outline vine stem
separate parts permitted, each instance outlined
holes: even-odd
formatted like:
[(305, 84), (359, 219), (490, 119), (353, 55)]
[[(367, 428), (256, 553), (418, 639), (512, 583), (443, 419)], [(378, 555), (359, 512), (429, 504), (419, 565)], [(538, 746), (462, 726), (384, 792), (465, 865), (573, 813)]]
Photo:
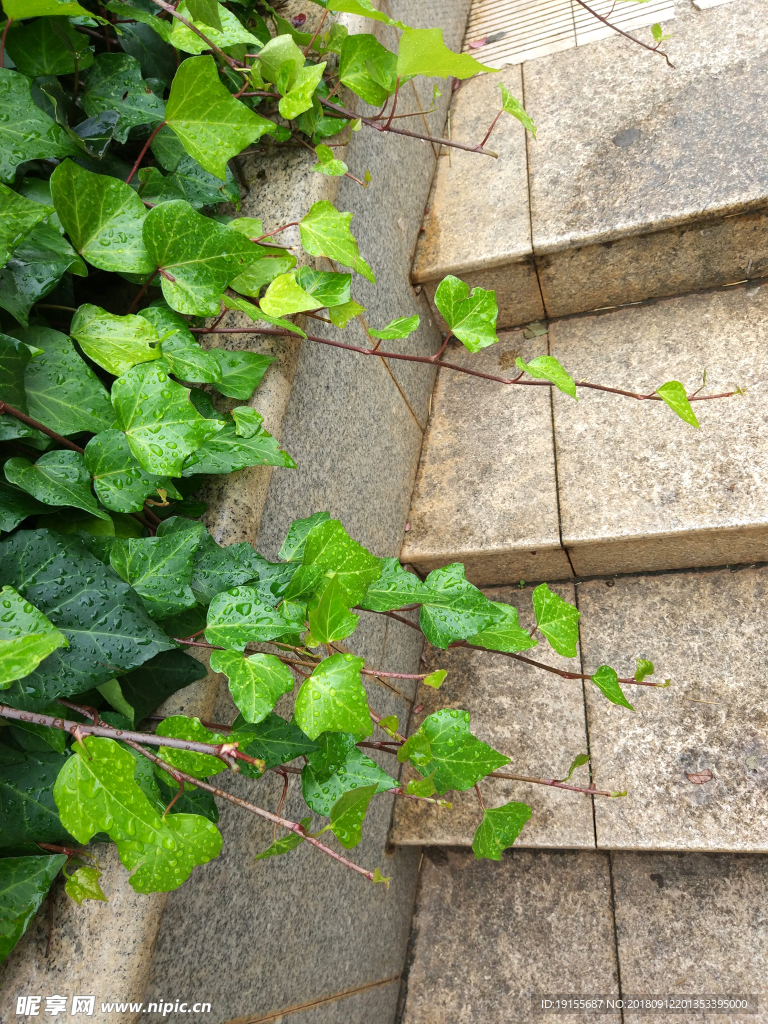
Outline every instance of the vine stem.
[(365, 877), (370, 881), (374, 880), (374, 874), (332, 850), (314, 837), (305, 832), (300, 824), (281, 817), (217, 787), (189, 775), (173, 767), (131, 740), (126, 740), (129, 744), (159, 767), (166, 771), (179, 782), (184, 781), (207, 791), (273, 823), (282, 827), (295, 834), (344, 866)]
[(37, 421), (6, 403), (0, 400), (0, 415), (4, 414), (8, 414), (14, 417), (20, 421), (42, 432), (65, 447), (80, 454), (84, 454), (84, 449)]
[(632, 36), (612, 23), (605, 17), (599, 14), (582, 0), (575, 0), (580, 6), (599, 21), (617, 33), (628, 39), (634, 43), (651, 52), (656, 53), (664, 57), (668, 66), (672, 69), (675, 69), (666, 52), (662, 51), (656, 47), (651, 46)]
[[(236, 744), (210, 744), (126, 730), (122, 730), (106, 725), (91, 725), (40, 713), (24, 711), (0, 704), (0, 717), (41, 725), (67, 732), (76, 737), (91, 735), (105, 738), (122, 740), (126, 742), (143, 743), (154, 746), (161, 746), (211, 755), (223, 759), (228, 755), (247, 762), (261, 769), (264, 769), (264, 760), (253, 758), (238, 750)], [(196, 784), (196, 780), (187, 780)]]
[(304, 55), (306, 58), (310, 51), (322, 28), (329, 12), (327, 8), (326, 8), (323, 13), (314, 34), (304, 51)]
[[(522, 380), (521, 375), (515, 378), (507, 378), (490, 374), (427, 356), (419, 356), (362, 347), (307, 334), (306, 340), (363, 355), (421, 363), (455, 371), (506, 385), (514, 385), (552, 388), (556, 386), (547, 380)], [(218, 329), (200, 328), (190, 328), (193, 334), (239, 334), (274, 335), (297, 339), (296, 334), (277, 328), (222, 328)], [(584, 388), (618, 395), (640, 401), (650, 400), (663, 402), (662, 397), (654, 393), (646, 394), (583, 381), (575, 381), (576, 388)], [(730, 392), (711, 395), (702, 395), (695, 393), (687, 397), (689, 402), (715, 400), (732, 397), (740, 393), (738, 389)]]
[[(557, 675), (563, 678), (575, 680), (591, 680), (592, 676), (588, 674), (572, 672), (547, 665), (515, 652), (494, 651), (490, 653), (502, 655)], [(643, 680), (639, 681), (630, 677), (620, 677), (616, 680), (620, 683), (661, 688), (665, 688), (667, 684)], [(459, 641), (450, 645), (449, 649), (454, 649), (458, 647), (465, 647), (471, 650), (488, 651), (484, 648), (470, 644), (466, 641)]]
[(166, 122), (162, 121), (152, 132), (140, 151), (136, 160), (126, 180), (126, 184), (130, 184), (132, 179), (139, 169), (141, 163), (152, 142), (161, 129), (166, 126)]
[(218, 47), (191, 22), (186, 18), (178, 14), (174, 6), (164, 0), (151, 0), (174, 18), (183, 24), (206, 43), (208, 47), (230, 66), (235, 71), (245, 67), (245, 65), (236, 61), (225, 53)]
[(617, 797), (619, 794), (608, 791), (600, 791), (590, 787), (581, 787), (568, 784), (555, 779), (544, 779), (500, 772), (492, 772), (488, 777), (504, 779), (541, 785), (582, 793), (595, 796)]

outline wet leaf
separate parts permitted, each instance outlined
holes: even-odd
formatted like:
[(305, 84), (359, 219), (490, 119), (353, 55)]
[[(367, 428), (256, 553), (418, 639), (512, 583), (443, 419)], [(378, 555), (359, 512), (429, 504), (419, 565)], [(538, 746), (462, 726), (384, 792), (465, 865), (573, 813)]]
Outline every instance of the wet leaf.
[(308, 618), (311, 635), (317, 643), (330, 643), (344, 639), (352, 634), (358, 625), (359, 617), (349, 610), (349, 599), (337, 575), (329, 580), (319, 596), (310, 604)]
[[(260, 860), (287, 853), (295, 849), (304, 841), (301, 836), (290, 831), (284, 838), (277, 840), (268, 848), (254, 857), (255, 860)], [(305, 831), (309, 828), (311, 821), (311, 816), (301, 819), (300, 824)]]
[[(181, 715), (174, 715), (163, 719), (157, 726), (156, 734), (160, 736), (210, 744), (222, 744), (230, 741), (230, 735), (209, 729), (201, 723), (200, 718)], [(179, 748), (163, 746), (159, 748), (159, 756), (169, 764), (188, 774), (201, 779), (216, 775), (227, 770), (227, 765), (220, 759), (213, 755), (184, 750)]]
[(247, 643), (272, 640), (290, 631), (291, 623), (277, 610), (263, 601), (256, 589), (244, 585), (218, 594), (210, 603), (205, 638), (211, 644), (223, 646), (229, 650), (243, 651)]
[(530, 633), (519, 625), (518, 611), (514, 606), (497, 602), (491, 602), (497, 614), (489, 625), (478, 634), (467, 639), (470, 644), (490, 650), (509, 652), (518, 652), (537, 646), (539, 642), (531, 637)]
[(223, 474), (239, 471), (249, 466), (268, 465), (295, 468), (296, 464), (289, 454), (279, 448), (279, 442), (264, 429), (248, 438), (237, 435), (234, 425), (228, 423), (224, 428), (206, 441), (191, 455), (185, 461), (181, 475), (186, 478), (198, 474)]
[(294, 721), (312, 741), (325, 732), (347, 732), (363, 737), (370, 735), (374, 728), (369, 714), (366, 694), (361, 681), (360, 673), (365, 661), (350, 654), (338, 654), (324, 660), (302, 684), (297, 694), (294, 713)]
[(416, 575), (405, 570), (397, 558), (379, 559), (382, 569), (381, 575), (369, 585), (362, 599), (358, 602), (360, 607), (367, 610), (383, 612), (400, 608), (404, 606), (428, 601), (433, 593)]
[(398, 786), (398, 782), (390, 776), (358, 748), (353, 747), (343, 764), (328, 779), (318, 779), (311, 764), (306, 764), (302, 770), (302, 794), (306, 803), (315, 813), (325, 816), (329, 816), (334, 805), (345, 793), (372, 785), (375, 793), (382, 793)]
[(180, 531), (169, 535), (141, 538), (115, 539), (110, 555), (110, 565), (141, 597), (148, 612), (153, 619), (162, 619), (196, 605), (197, 600), (190, 587), (193, 559), (199, 539), (194, 531)]
[(618, 682), (618, 677), (616, 671), (609, 666), (603, 664), (591, 677), (593, 682), (603, 693), (611, 703), (625, 707), (631, 710), (634, 710), (633, 706), (628, 702)]
[[(31, 80), (22, 74), (5, 68), (0, 68), (0, 110), (5, 111), (5, 119), (0, 122), (0, 182), (13, 183), (17, 166), (25, 162), (38, 159), (48, 160), (79, 154), (80, 150), (67, 136), (63, 129), (37, 106), (31, 96)], [(31, 16), (25, 12), (19, 16), (23, 18)]]
[(499, 83), (502, 96), (502, 107), (504, 111), (510, 114), (520, 122), (526, 130), (530, 131), (535, 141), (537, 130), (533, 121), (526, 112), (523, 106), (509, 91), (503, 83)]
[(41, 905), (54, 879), (68, 858), (64, 855), (55, 854), (46, 856), (9, 857), (0, 859), (0, 964), (4, 961), (26, 931), (30, 922)]
[(72, 838), (61, 823), (53, 796), (53, 786), (60, 771), (67, 759), (68, 754), (49, 752), (17, 752), (17, 762), (0, 766), (0, 849), (13, 847), (27, 842), (70, 843)]
[(98, 868), (89, 866), (82, 866), (66, 877), (65, 888), (66, 893), (80, 906), (85, 899), (109, 902), (104, 894), (99, 882), (102, 873)]
[(246, 722), (255, 724), (264, 720), (271, 712), (282, 695), (293, 690), (294, 680), (289, 668), (273, 655), (257, 654), (247, 657), (231, 651), (214, 651), (211, 655), (211, 670), (227, 675), (232, 699)]
[(99, 306), (86, 304), (79, 307), (72, 320), (70, 331), (85, 352), (92, 360), (112, 374), (119, 377), (136, 364), (158, 359), (161, 355), (160, 340), (154, 326), (144, 318), (136, 315), (119, 316), (109, 313)]
[(420, 320), (419, 315), (416, 314), (410, 317), (403, 317), (394, 319), (385, 327), (381, 329), (368, 328), (368, 332), (372, 337), (383, 340), (394, 340), (407, 337), (418, 328)]
[(362, 828), (366, 812), (371, 800), (377, 791), (377, 785), (361, 786), (346, 793), (333, 805), (330, 811), (331, 824), (330, 829), (345, 849), (351, 849), (358, 845), (362, 838)]
[(537, 356), (527, 364), (519, 356), (515, 360), (517, 367), (527, 373), (535, 379), (543, 379), (551, 381), (561, 391), (578, 401), (575, 382), (556, 359), (550, 356)]
[(53, 207), (33, 202), (0, 183), (0, 267), (7, 262), (12, 252), (33, 228), (53, 212)]
[(278, 108), (281, 116), (288, 120), (293, 119), (312, 107), (312, 97), (321, 79), (327, 63), (323, 62), (317, 65), (307, 65), (298, 69), (292, 84), (279, 101)]
[(329, 201), (323, 200), (313, 204), (310, 210), (302, 219), (300, 223), (301, 242), (304, 248), (310, 255), (325, 256), (351, 268), (373, 283), (375, 278), (371, 269), (367, 263), (359, 254), (358, 244), (350, 229), (352, 213), (339, 213)]
[(538, 629), (546, 638), (555, 651), (565, 657), (571, 658), (576, 657), (579, 634), (578, 626), (580, 614), (576, 608), (551, 591), (546, 584), (541, 584), (532, 591), (532, 600)]
[(307, 535), (303, 555), (303, 565), (319, 565), (329, 574), (333, 574), (338, 581), (351, 606), (363, 598), (370, 584), (380, 576), (382, 571), (380, 561), (357, 542), (348, 535), (340, 521), (328, 519), (315, 525)]
[[(299, 756), (310, 754), (318, 746), (312, 741), (294, 724), (271, 712), (260, 722), (248, 727), (247, 731), (253, 738), (247, 746), (241, 748), (245, 753), (265, 761), (268, 769), (290, 761)], [(245, 720), (237, 719), (234, 725), (245, 735)], [(245, 774), (249, 766), (245, 763), (240, 767)]]
[(482, 822), (475, 833), (472, 846), (476, 859), (488, 859), (501, 861), (503, 851), (512, 846), (533, 813), (527, 803), (511, 802), (497, 808), (484, 809)]
[(463, 563), (454, 563), (430, 573), (425, 582), (431, 596), (423, 601), (420, 613), (420, 626), (426, 637), (433, 645), (445, 649), (453, 641), (476, 635), (492, 623), (500, 618), (501, 614), (481, 592), (465, 579)]
[(330, 519), (330, 514), (324, 511), (315, 513), (311, 516), (304, 519), (294, 520), (290, 526), (282, 546), (278, 553), (278, 557), (288, 562), (302, 562), (307, 538), (314, 527)]
[(0, 689), (8, 688), (12, 682), (29, 674), (50, 654), (56, 649), (69, 646), (67, 639), (50, 621), (45, 615), (9, 586), (4, 586), (0, 592)]
[(159, 497), (158, 488), (164, 489), (168, 495), (174, 498), (182, 498), (169, 477), (147, 473), (134, 458), (125, 435), (120, 429), (105, 430), (91, 438), (85, 449), (85, 464), (92, 478), (94, 490), (104, 506), (112, 511), (123, 513), (138, 512), (143, 509), (145, 499), (152, 495)]
[[(183, 1), (177, 8), (178, 13), (189, 20), (215, 45), (220, 48), (228, 48), (240, 43), (245, 43), (259, 50), (261, 44), (258, 38), (245, 29), (237, 17), (221, 4), (205, 0), (192, 0), (192, 4)], [(190, 54), (199, 54), (211, 48), (206, 42), (175, 18), (169, 40), (171, 46)], [(215, 20), (209, 21), (205, 19), (212, 16), (220, 21), (218, 25)]]
[(498, 311), (495, 292), (476, 287), (470, 293), (469, 286), (450, 274), (440, 282), (435, 293), (435, 304), (453, 333), (471, 353), (498, 342), (496, 327)]
[(509, 759), (472, 735), (470, 731), (470, 715), (467, 711), (445, 709), (428, 716), (418, 731), (428, 740), (430, 761), (421, 765), (417, 760), (416, 765), (424, 775), (434, 774), (436, 792), (441, 795), (451, 789), (464, 791), (471, 788), (482, 778), (508, 763)]
[(371, 33), (355, 33), (346, 37), (341, 44), (340, 50), (339, 73), (342, 84), (369, 104), (376, 107), (381, 107), (389, 95), (394, 92), (397, 75), (397, 55), (386, 48)]
[(70, 506), (81, 509), (105, 520), (109, 520), (108, 513), (99, 508), (90, 486), (91, 480), (82, 454), (72, 451), (54, 451), (43, 454), (34, 464), (25, 458), (14, 457), (6, 461), (4, 468), (6, 480), (26, 491), (39, 501), (50, 506)]
[(332, 149), (325, 145), (321, 144), (316, 146), (316, 154), (319, 161), (311, 168), (315, 171), (330, 176), (342, 176), (346, 175), (349, 169), (346, 163), (342, 160), (335, 157)]

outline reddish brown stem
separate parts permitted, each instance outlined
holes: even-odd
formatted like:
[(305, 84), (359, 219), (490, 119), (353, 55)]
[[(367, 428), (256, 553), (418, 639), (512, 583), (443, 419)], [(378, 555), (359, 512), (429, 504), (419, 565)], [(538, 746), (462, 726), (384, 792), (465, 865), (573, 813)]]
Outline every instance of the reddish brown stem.
[(481, 142), (478, 148), (480, 149), (484, 146), (491, 134), (496, 124), (503, 113), (503, 107), (497, 114), (493, 120), (485, 136)]
[(600, 791), (590, 787), (580, 787), (564, 783), (559, 780), (551, 779), (542, 779), (531, 777), (500, 772), (492, 772), (488, 777), (498, 778), (553, 787), (595, 796), (600, 796), (613, 797), (617, 794), (609, 791)]
[(93, 855), (86, 850), (77, 849), (71, 847), (52, 844), (41, 842), (36, 842), (36, 845), (42, 849), (49, 851), (53, 853), (63, 854), (70, 858), (76, 856), (93, 860)]
[(84, 449), (32, 418), (4, 402), (0, 401), (0, 415), (8, 413), (20, 421), (42, 432), (63, 446), (84, 455)]
[[(272, 231), (265, 233), (257, 238), (250, 240), (257, 243), (263, 239), (274, 235), (283, 231), (292, 226), (299, 226), (301, 222), (291, 222)], [(291, 333), (289, 332), (280, 332), (283, 333)]]
[(146, 293), (148, 288), (154, 279), (159, 273), (159, 269), (155, 269), (155, 270), (148, 279), (141, 287), (135, 296), (127, 310), (126, 315), (130, 315), (134, 310), (142, 298)]
[[(591, 680), (592, 676), (588, 674), (573, 672), (556, 668), (534, 660), (518, 653), (497, 651), (490, 652), (485, 648), (469, 644), (467, 641), (458, 641), (450, 645), (449, 650), (458, 647), (465, 647), (472, 650), (483, 651), (504, 656), (557, 675), (562, 678), (574, 680)], [(639, 681), (630, 677), (619, 677), (617, 682), (629, 685), (637, 685), (664, 688), (666, 684), (643, 680)]]
[(180, 779), (178, 781), (179, 788), (178, 791), (174, 796), (166, 807), (162, 817), (164, 818), (170, 811), (174, 805), (182, 795), (184, 791), (184, 780)]
[(474, 787), (481, 809), (485, 812), (485, 807), (481, 792), (479, 788), (479, 784), (475, 783)]
[(321, 30), (329, 12), (325, 9), (316, 30), (304, 51), (304, 56), (306, 57), (310, 51)]
[(617, 33), (623, 36), (638, 45), (653, 53), (657, 53), (665, 58), (667, 64), (672, 70), (675, 66), (671, 63), (667, 54), (656, 47), (651, 46), (630, 35), (613, 24), (606, 18), (599, 14), (585, 3), (584, 0), (576, 0), (579, 5), (599, 21)]
[[(142, 161), (152, 142), (161, 129), (165, 126), (166, 122), (164, 120), (154, 129), (140, 151), (136, 160), (126, 180), (126, 184), (130, 184), (132, 179), (139, 169)], [(152, 1), (157, 3), (157, 0)]]
[(191, 22), (184, 17), (178, 14), (175, 8), (164, 0), (152, 0), (153, 3), (160, 7), (174, 18), (183, 24), (206, 43), (208, 47), (230, 66), (234, 71), (246, 66), (240, 62), (236, 61), (225, 53), (218, 47)]

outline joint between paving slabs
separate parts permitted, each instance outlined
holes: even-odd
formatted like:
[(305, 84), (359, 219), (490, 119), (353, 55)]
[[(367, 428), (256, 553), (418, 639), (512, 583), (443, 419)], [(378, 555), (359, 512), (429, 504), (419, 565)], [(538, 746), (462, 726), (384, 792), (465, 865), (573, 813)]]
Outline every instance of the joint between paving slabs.
[[(529, 132), (524, 130), (525, 135), (526, 169), (526, 180), (529, 220), (529, 242), (532, 254), (531, 258), (544, 319), (548, 321), (548, 315), (539, 273), (538, 264), (534, 250), (533, 239), (533, 224), (530, 159), (530, 147), (533, 141), (529, 136)], [(520, 65), (521, 77), (521, 98), (524, 109), (526, 108), (525, 75), (525, 63)]]

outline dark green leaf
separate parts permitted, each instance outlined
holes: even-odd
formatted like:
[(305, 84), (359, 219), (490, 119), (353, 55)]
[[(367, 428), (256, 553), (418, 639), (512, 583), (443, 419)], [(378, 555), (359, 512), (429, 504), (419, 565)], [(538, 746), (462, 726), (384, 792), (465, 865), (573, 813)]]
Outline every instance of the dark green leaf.
[(310, 210), (302, 219), (300, 223), (301, 242), (305, 250), (311, 255), (327, 257), (351, 268), (373, 283), (375, 278), (369, 265), (359, 254), (358, 243), (349, 229), (353, 214), (338, 212), (330, 201), (322, 200), (313, 204)]
[(524, 629), (519, 625), (518, 610), (513, 606), (492, 601), (492, 605), (497, 614), (489, 625), (478, 634), (468, 638), (468, 643), (490, 650), (513, 652), (522, 651), (537, 646), (538, 642)]
[(31, 80), (20, 73), (0, 67), (0, 108), (6, 116), (0, 124), (0, 180), (7, 183), (13, 183), (17, 166), (25, 162), (37, 159), (49, 160), (79, 153), (79, 149), (56, 123), (35, 104), (30, 92)]
[(211, 655), (211, 671), (225, 674), (229, 681), (229, 687), (232, 698), (246, 722), (255, 724), (264, 720), (270, 713), (282, 695), (293, 690), (294, 681), (289, 668), (273, 655), (255, 654), (247, 658), (233, 651), (214, 651)]
[(422, 770), (432, 762), (431, 746), (427, 735), (420, 729), (407, 739), (405, 743), (401, 745), (397, 752), (397, 759), (401, 764), (409, 761), (415, 766)]
[(225, 182), (202, 168), (195, 160), (184, 151), (181, 158), (177, 163), (173, 172), (163, 178), (157, 168), (151, 168), (139, 172), (139, 178), (142, 184), (138, 191), (144, 200), (154, 203), (169, 201), (173, 199), (184, 199), (196, 209), (222, 202), (230, 202), (238, 205), (240, 201), (240, 193), (231, 170), (227, 167)]
[[(153, 15), (147, 15), (147, 23), (121, 24), (119, 42), (122, 50), (139, 61), (143, 78), (159, 80), (169, 85), (176, 71), (173, 49), (164, 42), (163, 35), (169, 35), (171, 27), (169, 23)], [(145, 12), (136, 12), (141, 15)]]
[(123, 699), (132, 707), (134, 727), (155, 710), (167, 697), (207, 675), (205, 666), (183, 651), (177, 649), (162, 651), (133, 671), (119, 677), (118, 681)]
[(577, 400), (575, 380), (569, 375), (554, 357), (541, 355), (536, 357), (526, 364), (519, 356), (515, 360), (517, 367), (527, 373), (535, 379), (543, 379), (551, 381), (561, 391)]
[[(260, 860), (287, 853), (298, 847), (304, 841), (302, 837), (296, 833), (290, 832), (287, 836), (274, 842), (269, 848), (254, 857), (255, 860)], [(300, 823), (305, 832), (309, 827), (311, 821), (310, 817), (302, 818)]]
[(317, 778), (311, 764), (306, 764), (302, 771), (302, 794), (306, 803), (315, 813), (329, 817), (333, 805), (346, 793), (364, 786), (375, 786), (375, 793), (381, 793), (398, 786), (398, 782), (390, 776), (360, 750), (354, 747), (336, 772), (326, 779)]
[(579, 634), (578, 626), (580, 615), (578, 610), (549, 589), (546, 584), (541, 584), (532, 591), (532, 600), (538, 628), (556, 652), (568, 658), (576, 657)]
[(8, 311), (24, 326), (28, 325), (29, 312), (35, 303), (50, 293), (60, 281), (65, 272), (69, 272), (81, 277), (87, 276), (87, 268), (66, 239), (54, 228), (46, 224), (41, 224), (30, 232), (19, 245), (6, 265), (0, 272), (0, 306)]
[(403, 569), (397, 558), (379, 559), (382, 569), (381, 576), (370, 584), (362, 599), (358, 602), (361, 608), (382, 612), (396, 609), (408, 605), (428, 601), (433, 592), (415, 575)]
[(363, 598), (370, 584), (381, 576), (382, 568), (379, 560), (348, 535), (340, 521), (330, 519), (314, 526), (306, 538), (302, 563), (320, 565), (328, 574), (332, 573), (338, 580), (349, 601), (350, 607)]
[(314, 298), (316, 308), (329, 307), (341, 304), (350, 300), (350, 294), (351, 274), (322, 271), (316, 271), (306, 265), (297, 269), (294, 274), (296, 282), (303, 290)]
[(279, 449), (279, 442), (265, 430), (249, 438), (237, 436), (234, 425), (229, 424), (203, 444), (185, 461), (182, 473), (183, 478), (199, 474), (220, 474), (234, 472), (253, 465), (275, 465), (295, 469), (295, 462), (287, 453)]
[(0, 767), (0, 847), (6, 848), (30, 841), (56, 843), (69, 841), (71, 837), (60, 821), (53, 795), (53, 786), (60, 770), (66, 762), (68, 755), (49, 751), (20, 753), (18, 763)]
[(6, 263), (13, 251), (30, 231), (52, 212), (52, 207), (33, 202), (4, 185), (0, 185), (0, 265)]
[(53, 451), (44, 454), (34, 463), (20, 457), (13, 457), (6, 462), (4, 467), (6, 478), (9, 482), (21, 488), (46, 505), (59, 506), (71, 506), (82, 509), (102, 519), (109, 520), (108, 513), (99, 508), (90, 488), (90, 475), (86, 467), (84, 458), (80, 453), (72, 451)]
[(240, 586), (219, 594), (211, 602), (208, 612), (208, 623), (205, 633), (206, 640), (211, 644), (223, 646), (230, 650), (242, 651), (248, 642), (263, 642), (274, 639), (290, 631), (291, 623), (284, 618), (281, 613), (265, 603), (255, 588)]
[(136, 539), (116, 539), (111, 549), (110, 562), (113, 568), (141, 597), (148, 612), (153, 619), (162, 619), (197, 604), (197, 600), (190, 587), (193, 557), (198, 545), (198, 538), (192, 531), (175, 533), (170, 535)]
[(53, 510), (39, 502), (26, 492), (10, 486), (4, 481), (0, 481), (0, 530), (10, 532), (26, 518), (31, 515), (52, 512)]
[(322, 732), (349, 732), (362, 737), (370, 735), (374, 728), (369, 714), (366, 694), (361, 682), (360, 671), (364, 665), (364, 659), (348, 654), (338, 654), (324, 660), (302, 684), (296, 698), (294, 720), (310, 739), (316, 739)]
[[(271, 713), (261, 722), (249, 727), (248, 731), (253, 738), (247, 746), (241, 748), (250, 756), (264, 760), (268, 769), (288, 762), (299, 756), (310, 754), (318, 747), (294, 724), (287, 721), (275, 713)], [(234, 724), (235, 729), (246, 724), (241, 716)], [(244, 763), (241, 767), (244, 773), (249, 766)]]
[[(32, 357), (30, 349), (17, 339), (0, 333), (0, 399), (21, 412), (28, 413), (28, 409), (25, 388), (25, 369)], [(47, 447), (48, 439), (45, 435), (8, 414), (3, 414), (0, 418), (0, 440), (9, 440), (17, 438), (26, 438), (27, 442), (41, 448)]]
[(325, 732), (318, 737), (314, 746), (313, 752), (308, 755), (307, 760), (312, 769), (315, 780), (320, 783), (324, 782), (341, 769), (350, 754), (356, 748), (356, 737), (350, 733)]
[(420, 730), (429, 740), (431, 759), (423, 768), (423, 774), (435, 774), (434, 781), (437, 792), (441, 795), (450, 789), (463, 791), (471, 788), (482, 778), (508, 763), (509, 759), (472, 735), (469, 728), (470, 716), (466, 711), (445, 709), (428, 716), (423, 722)]
[(220, 547), (206, 530), (204, 532), (194, 557), (191, 587), (204, 603), (208, 603), (218, 593), (250, 582), (258, 577), (257, 557), (251, 545), (245, 542)]
[(282, 546), (278, 554), (279, 558), (289, 562), (301, 562), (303, 558), (307, 536), (313, 528), (323, 522), (330, 520), (330, 514), (324, 511), (315, 513), (310, 517), (293, 521), (288, 531)]
[(684, 386), (679, 381), (669, 381), (658, 388), (656, 392), (673, 411), (683, 420), (698, 429), (699, 424), (688, 399)]
[(330, 829), (345, 849), (349, 849), (358, 845), (362, 838), (362, 826), (369, 803), (377, 791), (377, 785), (361, 786), (346, 793), (333, 805), (330, 811), (331, 824)]
[(216, 390), (228, 397), (244, 401), (249, 400), (275, 357), (244, 351), (233, 351), (215, 348), (210, 351), (210, 356), (217, 361), (220, 369), (220, 380), (214, 383)]
[(284, 593), (284, 598), (289, 601), (302, 600), (308, 601), (317, 590), (324, 576), (324, 571), (321, 566), (309, 565), (299, 565)]
[(66, 855), (56, 855), (16, 857), (0, 859), (0, 964), (4, 961), (26, 930), (31, 920), (41, 905), (55, 877), (67, 859)]
[(609, 666), (603, 665), (595, 672), (591, 678), (593, 682), (603, 693), (611, 703), (634, 710), (633, 706), (628, 702), (618, 682), (618, 677), (616, 671)]
[(476, 287), (470, 293), (468, 285), (450, 274), (440, 282), (435, 293), (435, 304), (447, 323), (452, 333), (462, 342), (469, 351), (474, 352), (497, 342), (496, 323), (498, 312), (495, 292)]
[(19, 72), (31, 78), (49, 75), (68, 75), (78, 69), (82, 71), (90, 67), (93, 62), (93, 54), (88, 44), (88, 38), (78, 32), (66, 19), (58, 18), (41, 18), (30, 21), (8, 33), (6, 47)]
[[(199, 788), (193, 788), (187, 783), (182, 794), (174, 803), (169, 813), (174, 814), (194, 814), (201, 815), (215, 824), (219, 819), (218, 809), (213, 794)], [(157, 779), (161, 798), (167, 807), (178, 791), (178, 784), (165, 772), (160, 769), (157, 773)]]
[(85, 464), (92, 478), (94, 489), (100, 501), (110, 510), (121, 513), (138, 512), (143, 509), (145, 499), (151, 495), (157, 495), (158, 488), (162, 488), (173, 497), (181, 498), (170, 478), (147, 473), (133, 457), (125, 434), (119, 430), (106, 430), (93, 437), (88, 443), (85, 450)]
[(89, 116), (96, 116), (107, 110), (118, 110), (121, 116), (114, 130), (115, 138), (120, 142), (126, 142), (131, 128), (143, 125), (157, 126), (165, 119), (165, 105), (142, 79), (140, 63), (133, 57), (124, 53), (100, 53), (96, 57), (89, 75), (83, 97), (83, 105)]
[(483, 819), (474, 836), (472, 847), (477, 859), (488, 859), (500, 861), (504, 850), (512, 846), (532, 814), (531, 808), (526, 804), (518, 802), (511, 802), (497, 808), (484, 809)]

